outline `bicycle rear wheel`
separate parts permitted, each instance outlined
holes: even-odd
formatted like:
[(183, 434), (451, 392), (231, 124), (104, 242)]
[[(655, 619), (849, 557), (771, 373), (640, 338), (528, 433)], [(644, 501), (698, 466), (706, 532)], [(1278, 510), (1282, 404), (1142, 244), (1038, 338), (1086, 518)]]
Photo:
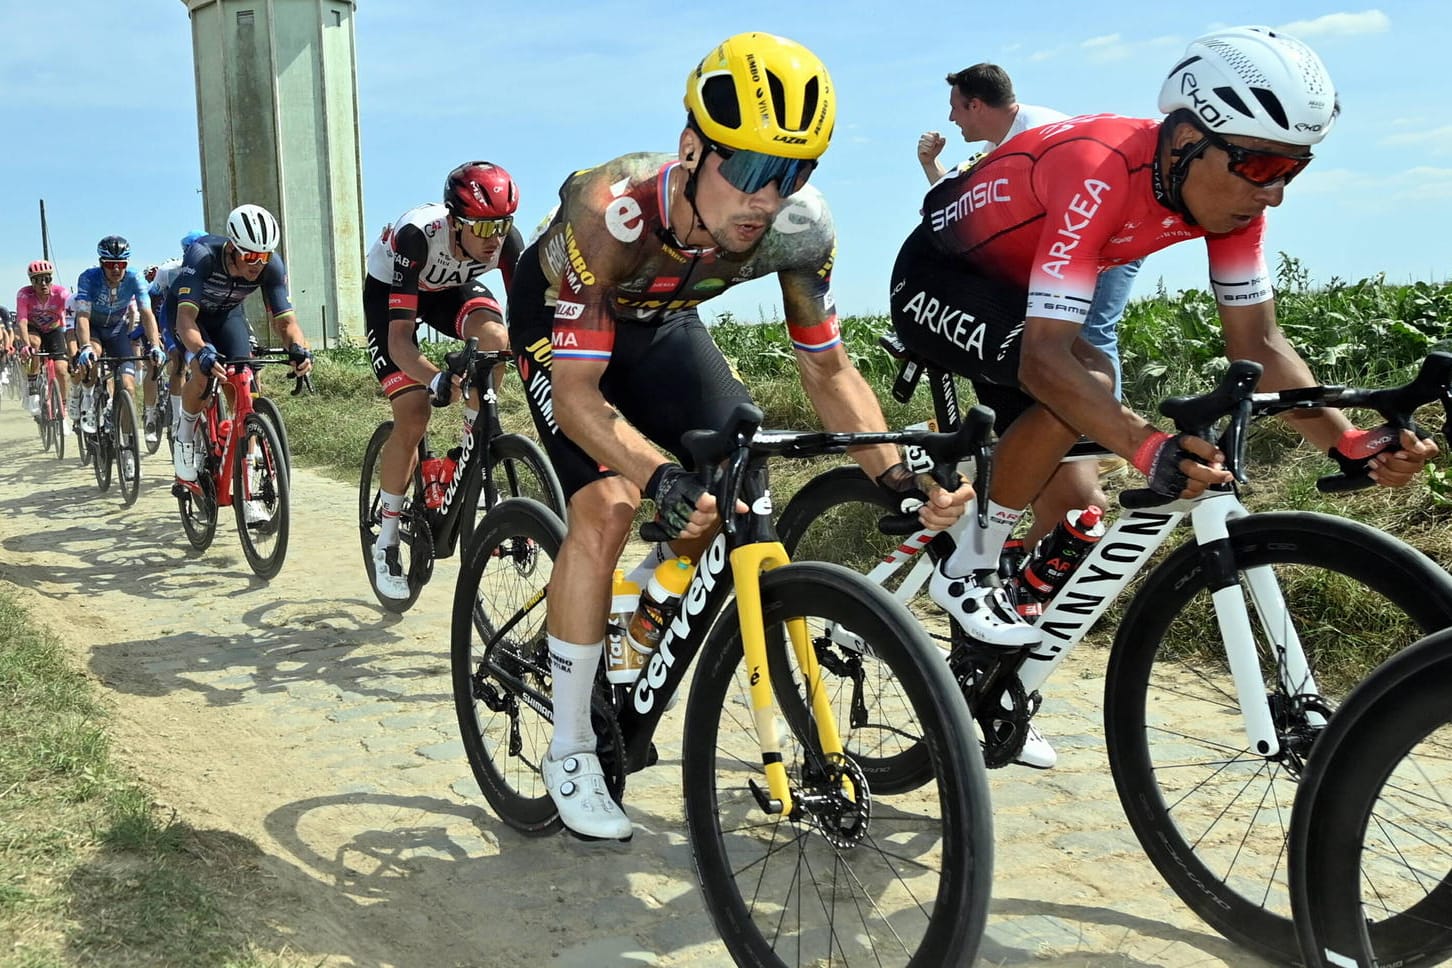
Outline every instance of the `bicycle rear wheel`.
[(1291, 807), (1306, 759), (1332, 708), (1379, 663), (1425, 633), (1452, 625), (1452, 579), (1431, 560), (1382, 532), (1339, 517), (1310, 513), (1258, 514), (1229, 523), (1230, 544), (1238, 573), (1260, 566), (1272, 570), (1316, 684), (1317, 696), (1287, 686), (1284, 665), (1267, 635), (1271, 612), (1250, 615), (1268, 700), (1282, 750), (1270, 759), (1249, 748), (1234, 681), (1218, 639), (1206, 565), (1193, 542), (1178, 548), (1144, 581), (1121, 624), (1109, 659), (1104, 711), (1108, 757), (1124, 811), (1147, 855), (1184, 903), (1225, 936), (1273, 961), (1295, 962), (1300, 954), (1292, 921), (1285, 857)]
[(1289, 859), (1293, 911), (1304, 961), (1310, 968), (1435, 963), (1452, 950), (1452, 778), (1452, 629), (1424, 638), (1382, 665), (1348, 697), (1316, 745), (1297, 795), (1292, 817)]
[(64, 410), (58, 381), (52, 377), (46, 381), (46, 391), (47, 397), (44, 412), (49, 423), (49, 434), (57, 459), (65, 459), (65, 443)]
[(147, 455), (154, 455), (160, 447), (162, 438), (165, 431), (170, 405), (163, 387), (158, 387), (158, 401), (150, 406), (143, 406), (144, 439)]
[(548, 583), (564, 534), (564, 525), (552, 511), (536, 501), (520, 498), (501, 502), (482, 519), (463, 555), (452, 611), (451, 660), (453, 692), (462, 741), (474, 776), (494, 812), (511, 827), (533, 837), (557, 832), (562, 825), (539, 770), (553, 735), (552, 721), (539, 707), (550, 700), (552, 679), (545, 626)]
[(113, 415), (112, 446), (116, 456), (118, 486), (124, 506), (128, 507), (134, 504), (139, 494), (141, 455), (133, 397), (123, 389), (117, 394)]
[(688, 701), (682, 754), (686, 817), (707, 908), (737, 965), (854, 964), (966, 965), (973, 962), (982, 936), (991, 892), (992, 822), (985, 771), (971, 722), (946, 667), (911, 616), (877, 587), (839, 565), (797, 562), (761, 576), (770, 675), (786, 675), (794, 661), (784, 629), (786, 621), (802, 617), (812, 631), (832, 624), (861, 637), (898, 683), (901, 705), (880, 711), (918, 738), (932, 765), (931, 780), (907, 795), (880, 794), (854, 762), (851, 724), (839, 722), (847, 757), (823, 756), (813, 723), (807, 731), (779, 720), (783, 759), (796, 803), (791, 815), (767, 813), (752, 786), (761, 779), (762, 760), (749, 693), (753, 670), (745, 668), (735, 605), (722, 612), (702, 650)]
[(365, 450), (362, 464), (359, 489), (359, 530), (363, 562), (370, 586), (381, 606), (389, 612), (403, 613), (412, 607), (432, 575), (435, 551), (430, 528), (425, 518), (421, 476), (416, 466), (409, 493), (405, 495), (399, 523), (399, 559), (408, 583), (409, 595), (404, 599), (395, 599), (384, 595), (378, 590), (372, 555), (382, 526), (381, 493), (381, 471), (382, 451), (394, 427), (393, 421), (385, 421), (377, 427)]
[(288, 544), (290, 521), (289, 494), (290, 486), (281, 443), (271, 422), (258, 414), (249, 414), (244, 423), (243, 433), (233, 460), (232, 495), (239, 537), (244, 555), (253, 572), (265, 580), (274, 577), (282, 567)]

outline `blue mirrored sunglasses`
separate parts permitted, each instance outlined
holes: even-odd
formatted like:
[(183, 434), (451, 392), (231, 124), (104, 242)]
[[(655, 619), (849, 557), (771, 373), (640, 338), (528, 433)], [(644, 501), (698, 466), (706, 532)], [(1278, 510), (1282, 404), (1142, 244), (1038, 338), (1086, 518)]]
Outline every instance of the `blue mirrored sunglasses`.
[(748, 194), (754, 194), (775, 181), (780, 195), (785, 198), (800, 190), (807, 182), (818, 163), (815, 159), (792, 159), (741, 149), (734, 149), (712, 143), (711, 148), (721, 159), (719, 172), (733, 187)]

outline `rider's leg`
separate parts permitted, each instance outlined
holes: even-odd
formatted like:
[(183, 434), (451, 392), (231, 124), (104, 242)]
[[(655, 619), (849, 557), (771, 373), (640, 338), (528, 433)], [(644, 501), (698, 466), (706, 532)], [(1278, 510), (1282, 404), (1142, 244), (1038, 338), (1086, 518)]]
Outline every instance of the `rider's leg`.
[(383, 518), (377, 545), (382, 549), (399, 543), (399, 517), (414, 469), (418, 446), (427, 431), (431, 408), (427, 389), (412, 383), (390, 399), (394, 425), (390, 435), (382, 448), (379, 471)]

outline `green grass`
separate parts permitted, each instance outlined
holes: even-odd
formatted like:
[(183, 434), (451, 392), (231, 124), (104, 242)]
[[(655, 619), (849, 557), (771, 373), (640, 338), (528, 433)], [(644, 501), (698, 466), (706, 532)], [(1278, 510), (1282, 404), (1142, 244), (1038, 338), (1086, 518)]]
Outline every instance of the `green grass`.
[(230, 833), (200, 831), (158, 810), (145, 790), (113, 761), (106, 729), (107, 710), (56, 639), (36, 626), (7, 593), (0, 589), (0, 761), (0, 966), (210, 966), (236, 968), (299, 964), (285, 955), (286, 943), (265, 924), (282, 914), (280, 901), (272, 913), (255, 896), (260, 854), (256, 846)]

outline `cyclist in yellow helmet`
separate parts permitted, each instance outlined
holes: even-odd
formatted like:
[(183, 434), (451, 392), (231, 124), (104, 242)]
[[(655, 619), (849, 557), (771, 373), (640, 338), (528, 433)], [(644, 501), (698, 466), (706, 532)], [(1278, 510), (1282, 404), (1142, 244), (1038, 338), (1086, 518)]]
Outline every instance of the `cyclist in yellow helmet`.
[[(630, 154), (568, 176), (543, 236), (520, 257), (508, 298), (509, 329), (535, 422), (568, 497), (568, 531), (552, 578), (548, 623), (553, 679), (555, 733), (541, 772), (566, 826), (582, 837), (629, 840), (632, 824), (606, 790), (589, 715), (589, 697), (601, 657), (611, 596), (611, 578), (642, 496), (651, 499), (665, 528), (682, 541), (654, 550), (630, 575), (641, 584), (658, 562), (675, 554), (696, 555), (719, 521), (713, 499), (701, 487), (680, 444), (686, 430), (719, 426), (735, 405), (751, 399), (700, 320), (697, 306), (736, 284), (775, 274), (804, 387), (825, 427), (842, 431), (885, 429), (881, 408), (842, 345), (830, 284), (836, 237), (829, 208), (809, 180), (831, 138), (837, 110), (829, 72), (812, 52), (792, 41), (761, 32), (732, 36), (710, 52), (686, 77), (686, 121), (676, 154)], [(957, 518), (972, 489), (922, 495), (894, 447), (876, 447), (854, 455), (867, 473), (897, 495), (923, 502), (924, 523), (942, 528)]]

